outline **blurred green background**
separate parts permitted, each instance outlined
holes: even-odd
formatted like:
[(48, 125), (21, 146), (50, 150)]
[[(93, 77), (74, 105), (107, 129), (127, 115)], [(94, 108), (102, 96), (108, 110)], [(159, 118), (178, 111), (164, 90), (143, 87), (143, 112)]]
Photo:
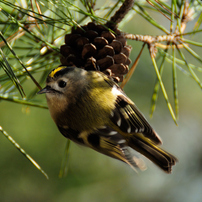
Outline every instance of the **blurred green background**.
[[(61, 202), (65, 201), (84, 202), (90, 201), (99, 202), (103, 201), (116, 202), (128, 201), (169, 202), (171, 201), (176, 202), (197, 202), (201, 201), (202, 195), (202, 148), (201, 144), (202, 140), (202, 92), (194, 80), (185, 76), (178, 70), (179, 104), (180, 109), (178, 126), (176, 126), (169, 112), (161, 91), (158, 99), (157, 108), (152, 119), (149, 118), (150, 104), (156, 77), (154, 69), (152, 65), (148, 51), (145, 49), (138, 66), (132, 78), (125, 88), (125, 92), (136, 104), (154, 128), (162, 138), (163, 142), (163, 147), (178, 158), (179, 162), (174, 166), (172, 174), (166, 174), (160, 170), (148, 160), (144, 158), (148, 168), (146, 171), (136, 173), (128, 166), (123, 163), (105, 156), (94, 151), (71, 143), (68, 172), (67, 178), (58, 178), (60, 167), (64, 154), (66, 140), (59, 132), (51, 118), (48, 110), (24, 106), (3, 101), (0, 102), (0, 124), (40, 165), (45, 170), (49, 176), (49, 181), (1, 134), (0, 140), (0, 202), (21, 202), (25, 201), (34, 202), (38, 201)], [(140, 17), (137, 16), (123, 27), (124, 31), (137, 34), (160, 34), (152, 30), (151, 25), (147, 25)], [(172, 78), (171, 67), (169, 64), (165, 69), (163, 79), (168, 93), (172, 98)], [(134, 47), (130, 57), (133, 61), (137, 56), (141, 47), (142, 43), (133, 41), (128, 43)], [(42, 100), (46, 103), (44, 95), (37, 95), (37, 99)], [(163, 17), (161, 23), (167, 22)], [(199, 35), (195, 35), (195, 37), (201, 40)], [(26, 86), (27, 92), (30, 86)], [(202, 75), (198, 76), (202, 79)]]

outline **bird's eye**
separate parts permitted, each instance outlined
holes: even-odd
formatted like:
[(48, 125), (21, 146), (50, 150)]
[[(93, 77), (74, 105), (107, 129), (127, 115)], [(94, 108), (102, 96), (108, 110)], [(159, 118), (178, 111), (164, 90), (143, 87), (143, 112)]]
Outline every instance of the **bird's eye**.
[(66, 86), (66, 82), (62, 80), (61, 79), (58, 83), (58, 84), (60, 88), (64, 88)]

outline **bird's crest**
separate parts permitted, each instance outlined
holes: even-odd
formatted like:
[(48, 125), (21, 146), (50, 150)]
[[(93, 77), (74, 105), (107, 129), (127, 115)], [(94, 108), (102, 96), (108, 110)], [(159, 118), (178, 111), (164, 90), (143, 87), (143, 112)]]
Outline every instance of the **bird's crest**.
[(65, 68), (66, 67), (58, 67), (54, 69), (50, 72), (49, 77), (53, 78), (57, 72)]

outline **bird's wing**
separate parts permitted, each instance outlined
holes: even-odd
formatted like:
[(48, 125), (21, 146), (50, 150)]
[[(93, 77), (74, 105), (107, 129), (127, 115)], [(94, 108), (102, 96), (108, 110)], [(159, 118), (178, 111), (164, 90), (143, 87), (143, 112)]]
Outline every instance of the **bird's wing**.
[(130, 134), (137, 133), (141, 133), (146, 137), (148, 138), (156, 144), (161, 144), (162, 142), (159, 136), (158, 135), (150, 125), (145, 118), (141, 113), (136, 106), (125, 94), (120, 87), (111, 80), (108, 77), (104, 76), (105, 80), (112, 88), (112, 93), (116, 94), (117, 97), (116, 102), (116, 106), (114, 110), (112, 111), (111, 116), (111, 120), (115, 125), (119, 127), (119, 128), (122, 132)]
[(120, 128), (120, 130), (126, 133), (130, 134), (137, 133), (141, 133), (146, 137), (148, 138), (156, 144), (161, 144), (162, 142), (159, 136), (158, 135), (150, 125), (145, 118), (140, 112), (133, 102), (122, 93), (123, 94), (118, 95), (117, 98), (116, 102), (116, 106), (111, 116), (111, 120), (114, 124)]

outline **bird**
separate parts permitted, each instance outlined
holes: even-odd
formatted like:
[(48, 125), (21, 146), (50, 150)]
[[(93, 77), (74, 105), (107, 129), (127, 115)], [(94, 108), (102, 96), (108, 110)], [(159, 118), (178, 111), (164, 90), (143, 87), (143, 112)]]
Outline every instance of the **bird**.
[(129, 165), (135, 170), (138, 168), (141, 170), (146, 169), (142, 159), (133, 154), (133, 149), (134, 150), (146, 157), (160, 168), (167, 173), (171, 173), (172, 167), (178, 161), (177, 158), (160, 147), (162, 141), (157, 132), (153, 129), (134, 103), (114, 81), (107, 75), (99, 71), (89, 71), (73, 66), (59, 66), (51, 71), (47, 76), (45, 88), (39, 91), (38, 94), (46, 93), (47, 104), (52, 118), (63, 136), (80, 145), (86, 146), (98, 152), (121, 161)]

